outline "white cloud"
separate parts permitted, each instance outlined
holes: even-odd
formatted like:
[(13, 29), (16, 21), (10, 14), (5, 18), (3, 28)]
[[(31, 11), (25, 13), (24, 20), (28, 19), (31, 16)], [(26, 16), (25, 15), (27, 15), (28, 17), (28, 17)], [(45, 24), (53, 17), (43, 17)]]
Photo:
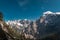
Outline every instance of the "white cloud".
[(56, 14), (60, 15), (60, 12), (56, 12)]
[(56, 15), (60, 15), (60, 12), (55, 12), (47, 11), (43, 13), (43, 16), (50, 14)]
[(49, 11), (45, 12), (42, 14), (53, 14), (53, 12)]
[(21, 7), (26, 5), (28, 2), (28, 0), (23, 0), (25, 1), (18, 1), (19, 6), (21, 6)]

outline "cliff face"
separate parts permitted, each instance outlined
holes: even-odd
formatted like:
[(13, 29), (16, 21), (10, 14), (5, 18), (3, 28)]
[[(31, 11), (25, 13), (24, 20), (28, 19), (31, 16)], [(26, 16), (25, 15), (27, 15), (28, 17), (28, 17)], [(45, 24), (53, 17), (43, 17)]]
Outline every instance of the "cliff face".
[(57, 13), (47, 12), (44, 14), (43, 15), (45, 16), (41, 16), (41, 18), (36, 21), (37, 27), (37, 32), (40, 33), (36, 35), (40, 36), (36, 38), (47, 36), (50, 34), (51, 34), (55, 33), (60, 32), (60, 14)]

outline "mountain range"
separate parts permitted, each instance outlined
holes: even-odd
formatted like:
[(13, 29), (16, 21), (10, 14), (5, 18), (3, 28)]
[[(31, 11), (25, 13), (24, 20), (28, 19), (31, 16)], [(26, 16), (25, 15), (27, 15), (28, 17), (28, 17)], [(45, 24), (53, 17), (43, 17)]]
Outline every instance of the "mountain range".
[(10, 20), (6, 22), (6, 24), (11, 26), (11, 28), (13, 28), (17, 30), (19, 31), (17, 32), (23, 32), (25, 35), (27, 39), (28, 37), (37, 39), (45, 37), (50, 36), (50, 34), (56, 33), (60, 31), (60, 12), (54, 12), (56, 13), (49, 11), (45, 12), (44, 12), (42, 16), (38, 19), (34, 21), (28, 20), (29, 19), (20, 20), (22, 19), (17, 20), (13, 20), (13, 21)]

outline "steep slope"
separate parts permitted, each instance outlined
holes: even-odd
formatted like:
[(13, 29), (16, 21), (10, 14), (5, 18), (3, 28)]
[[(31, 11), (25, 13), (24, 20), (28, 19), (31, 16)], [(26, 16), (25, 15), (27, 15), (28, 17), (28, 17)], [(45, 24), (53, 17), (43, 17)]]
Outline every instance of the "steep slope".
[[(41, 18), (36, 21), (38, 29), (37, 27), (38, 30), (36, 31), (39, 32), (38, 36), (41, 37), (43, 37), (49, 34), (59, 32), (60, 26), (60, 13), (53, 13), (49, 11), (45, 12)], [(37, 38), (38, 38), (38, 37), (37, 36)]]

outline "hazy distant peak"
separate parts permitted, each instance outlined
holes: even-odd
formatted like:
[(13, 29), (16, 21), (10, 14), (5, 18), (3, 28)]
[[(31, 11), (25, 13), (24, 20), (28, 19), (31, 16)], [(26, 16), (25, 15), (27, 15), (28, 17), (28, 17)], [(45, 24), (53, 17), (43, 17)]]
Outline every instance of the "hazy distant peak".
[(26, 21), (29, 19), (24, 19)]

